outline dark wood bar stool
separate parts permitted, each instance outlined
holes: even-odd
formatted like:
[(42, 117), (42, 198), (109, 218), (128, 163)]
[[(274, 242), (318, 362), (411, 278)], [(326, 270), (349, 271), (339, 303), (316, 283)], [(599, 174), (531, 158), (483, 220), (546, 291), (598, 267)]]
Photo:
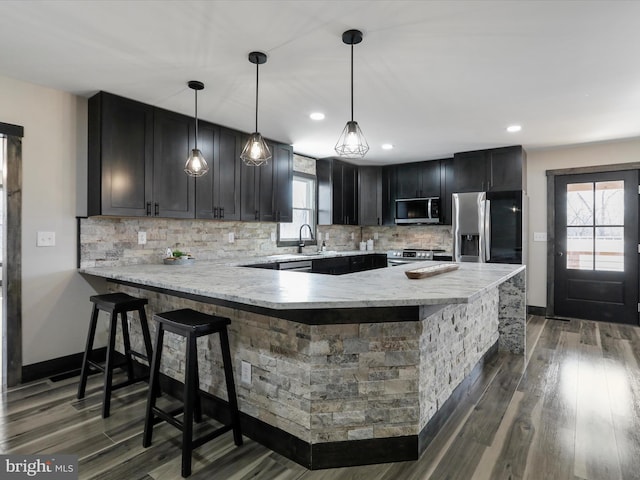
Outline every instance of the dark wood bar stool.
[[(86, 346), (81, 367), (80, 382), (77, 395), (78, 400), (84, 398), (87, 380), (91, 367), (104, 372), (104, 380), (102, 418), (107, 418), (110, 414), (110, 405), (111, 395), (113, 391), (136, 382), (148, 379), (148, 375), (140, 377), (134, 377), (133, 357), (143, 359), (150, 363), (152, 355), (151, 340), (145, 310), (147, 299), (134, 297), (124, 293), (112, 293), (108, 294), (91, 296), (90, 300), (93, 306)], [(110, 314), (106, 360), (104, 366), (91, 359), (98, 317), (100, 309)], [(125, 354), (125, 364), (127, 375), (127, 380), (113, 386), (112, 378), (114, 369), (123, 365), (114, 365), (114, 353), (118, 314), (120, 314)], [(141, 325), (146, 355), (132, 350), (130, 342), (127, 318), (127, 313), (137, 311)]]
[[(238, 447), (243, 444), (239, 416), (227, 330), (230, 319), (206, 314), (190, 309), (182, 309), (154, 315), (154, 319), (157, 323), (155, 346), (151, 369), (150, 388), (147, 402), (143, 442), (144, 447), (150, 446), (152, 441), (153, 425), (164, 420), (182, 431), (182, 476), (187, 478), (191, 473), (192, 450), (228, 431), (233, 430), (234, 442)], [(231, 425), (225, 425), (198, 439), (193, 440), (193, 421), (201, 422), (201, 402), (200, 398), (197, 356), (197, 337), (219, 333), (231, 421)], [(186, 337), (186, 352), (183, 406), (171, 411), (166, 411), (156, 407), (156, 397), (153, 393), (159, 386), (159, 371), (161, 360), (164, 334), (165, 330)], [(174, 417), (184, 411), (182, 422)]]

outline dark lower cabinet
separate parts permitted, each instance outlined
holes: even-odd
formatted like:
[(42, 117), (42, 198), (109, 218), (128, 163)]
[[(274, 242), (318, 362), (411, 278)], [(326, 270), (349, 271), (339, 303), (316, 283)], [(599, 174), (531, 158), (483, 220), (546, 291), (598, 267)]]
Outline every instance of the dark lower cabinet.
[(88, 100), (88, 215), (146, 216), (151, 205), (153, 194), (153, 107), (131, 100), (104, 92), (100, 92)]
[(194, 143), (195, 134), (194, 130), (195, 124), (193, 118), (156, 108), (154, 112), (154, 140), (153, 197), (151, 214), (155, 216), (175, 218), (195, 218), (195, 179), (185, 174), (184, 166)]
[(205, 122), (199, 122), (199, 138), (198, 145), (209, 165), (210, 171), (203, 176), (196, 178), (196, 218), (231, 220), (240, 220), (240, 173), (241, 133)]
[(363, 255), (315, 259), (312, 262), (312, 273), (316, 273), (334, 275), (339, 275), (375, 269), (379, 268), (383, 268), (387, 266), (387, 258), (385, 254), (369, 254)]

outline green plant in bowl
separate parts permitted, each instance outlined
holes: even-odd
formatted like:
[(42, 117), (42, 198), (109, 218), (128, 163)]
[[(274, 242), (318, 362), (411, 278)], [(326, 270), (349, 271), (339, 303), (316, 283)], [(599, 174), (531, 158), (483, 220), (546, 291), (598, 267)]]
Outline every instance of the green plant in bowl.
[(177, 258), (186, 257), (189, 255), (179, 250), (174, 250), (173, 253), (173, 257)]

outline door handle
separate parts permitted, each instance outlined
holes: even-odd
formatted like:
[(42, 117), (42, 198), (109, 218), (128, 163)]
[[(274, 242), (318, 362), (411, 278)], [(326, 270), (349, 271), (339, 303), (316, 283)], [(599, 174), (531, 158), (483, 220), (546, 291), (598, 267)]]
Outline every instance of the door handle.
[(147, 202), (146, 205), (146, 214), (147, 216), (151, 216), (151, 202)]
[(218, 209), (217, 207), (213, 207), (213, 219), (218, 218)]
[(159, 216), (159, 205), (156, 201), (154, 209), (154, 214), (155, 216)]
[(219, 217), (222, 219), (224, 219), (224, 207), (219, 207)]

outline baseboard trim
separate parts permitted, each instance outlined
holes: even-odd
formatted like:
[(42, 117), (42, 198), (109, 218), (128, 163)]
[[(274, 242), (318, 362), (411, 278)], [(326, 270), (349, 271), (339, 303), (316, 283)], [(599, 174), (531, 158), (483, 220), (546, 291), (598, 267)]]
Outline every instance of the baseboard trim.
[[(22, 367), (22, 383), (25, 383), (46, 378), (81, 369), (84, 352), (73, 354), (28, 365)], [(103, 361), (106, 357), (106, 347), (102, 347), (94, 350), (91, 357), (97, 361)]]
[(532, 315), (541, 316), (545, 317), (547, 315), (547, 311), (546, 307), (532, 306), (528, 305), (527, 308), (527, 314)]

